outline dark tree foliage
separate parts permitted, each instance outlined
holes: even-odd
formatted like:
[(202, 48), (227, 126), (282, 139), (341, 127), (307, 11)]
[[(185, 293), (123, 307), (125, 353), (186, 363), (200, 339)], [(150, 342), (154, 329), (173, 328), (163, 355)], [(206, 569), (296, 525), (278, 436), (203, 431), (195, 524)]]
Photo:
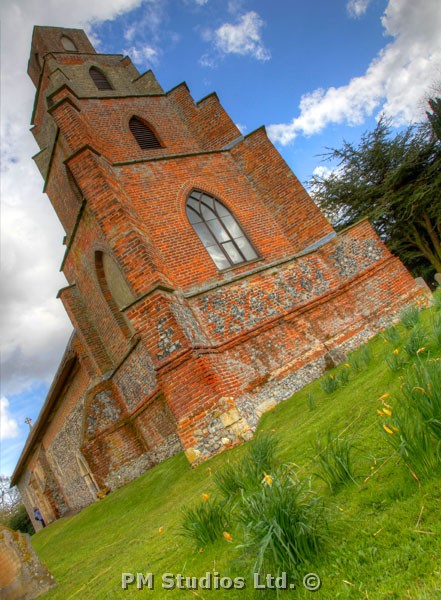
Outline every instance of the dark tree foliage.
[(11, 479), (9, 476), (0, 475), (0, 524), (4, 525), (12, 529), (25, 533), (34, 534), (34, 528), (30, 520), (24, 505), (23, 504), (17, 487), (10, 487)]
[(374, 130), (363, 134), (357, 146), (347, 142), (339, 149), (330, 149), (325, 158), (337, 163), (337, 168), (329, 174), (322, 176), (315, 175), (309, 182), (314, 199), (338, 229), (351, 224), (363, 217), (368, 216), (376, 230), (391, 251), (397, 255), (414, 274), (429, 276), (435, 272), (441, 272), (441, 136), (441, 98), (434, 98), (429, 103), (431, 111), (427, 113), (427, 122), (408, 128), (393, 136), (390, 122), (382, 117)]
[(432, 112), (428, 111), (426, 113), (431, 126), (436, 137), (441, 141), (441, 98), (431, 98), (428, 103), (430, 108)]
[(9, 528), (23, 533), (27, 533), (31, 535), (35, 533), (35, 531), (27, 512), (23, 504), (19, 504), (16, 508), (14, 512), (10, 517), (8, 523), (6, 523)]

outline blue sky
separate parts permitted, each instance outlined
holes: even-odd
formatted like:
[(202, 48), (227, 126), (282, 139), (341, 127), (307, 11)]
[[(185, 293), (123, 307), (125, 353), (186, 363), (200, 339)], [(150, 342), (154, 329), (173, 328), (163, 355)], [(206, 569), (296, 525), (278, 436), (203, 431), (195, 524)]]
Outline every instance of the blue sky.
[[(98, 47), (101, 52), (120, 52), (124, 50), (136, 60), (138, 53), (145, 57), (147, 45), (151, 52), (150, 60), (140, 59), (137, 65), (141, 70), (150, 65), (166, 91), (185, 79), (196, 101), (215, 90), (232, 118), (248, 132), (264, 124), (287, 122), (293, 117), (303, 95), (318, 88), (344, 85), (355, 75), (363, 75), (373, 58), (387, 42), (380, 19), (388, 2), (383, 1), (373, 2), (362, 18), (351, 18), (346, 1), (296, 2), (270, 2), (263, 0), (252, 2), (230, 2), (210, 0), (200, 6), (195, 2), (174, 2), (173, 15), (164, 9), (159, 29), (148, 19), (149, 11), (142, 6), (113, 21), (107, 21), (93, 28), (93, 32), (100, 40)], [(308, 136), (282, 151), (302, 182), (309, 178), (318, 161), (316, 156), (323, 152), (323, 146), (338, 143), (343, 135), (356, 140), (361, 130), (340, 125), (338, 129), (332, 128), (318, 136)], [(212, 43), (216, 31), (226, 23), (238, 28), (244, 15), (250, 15), (248, 29), (255, 23), (260, 40), (247, 52), (241, 53), (218, 47)], [(131, 31), (135, 31), (133, 39), (125, 38)], [(137, 25), (144, 20), (144, 26)]]
[(215, 90), (227, 111), (245, 134), (264, 124), (279, 151), (302, 182), (306, 182), (320, 166), (325, 147), (339, 147), (344, 139), (355, 142), (383, 111), (399, 127), (422, 118), (426, 97), (441, 86), (441, 2), (437, 0), (127, 0), (50, 0), (40, 4), (32, 0), (12, 0), (2, 5), (2, 180), (2, 293), (0, 309), (2, 337), (0, 473), (11, 474), (30, 429), (23, 421), (28, 416), (35, 421), (72, 329), (56, 293), (66, 283), (59, 269), (63, 252), (63, 232), (47, 198), (41, 194), (43, 182), (31, 158), (38, 150), (28, 129), (35, 90), (25, 72), (34, 24), (85, 28), (99, 52), (129, 54), (141, 72), (151, 67), (165, 91), (185, 80), (196, 101)]

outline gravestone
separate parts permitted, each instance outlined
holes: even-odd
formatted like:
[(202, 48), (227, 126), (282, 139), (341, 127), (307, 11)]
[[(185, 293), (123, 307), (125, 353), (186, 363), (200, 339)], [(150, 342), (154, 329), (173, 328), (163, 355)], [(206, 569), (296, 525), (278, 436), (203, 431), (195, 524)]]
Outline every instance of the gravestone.
[(47, 569), (40, 561), (31, 545), (29, 535), (14, 531), (0, 524), (0, 599), (5, 600), (32, 600), (47, 592), (57, 584)]

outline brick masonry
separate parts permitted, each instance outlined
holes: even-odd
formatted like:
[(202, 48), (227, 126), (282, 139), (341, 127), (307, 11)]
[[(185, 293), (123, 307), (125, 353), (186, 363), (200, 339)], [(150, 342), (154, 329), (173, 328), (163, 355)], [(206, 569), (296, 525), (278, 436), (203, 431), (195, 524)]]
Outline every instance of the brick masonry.
[[(30, 511), (36, 503), (48, 522), (90, 504), (99, 490), (114, 489), (182, 449), (193, 464), (252, 436), (261, 414), (319, 375), (327, 365), (386, 326), (406, 304), (426, 299), (427, 291), (417, 285), (397, 258), (391, 255), (366, 220), (336, 234), (267, 137), (263, 127), (243, 138), (214, 93), (195, 103), (185, 83), (165, 93), (150, 71), (140, 76), (128, 57), (97, 54), (82, 30), (35, 27), (28, 71), (37, 88), (32, 131), (41, 149), (35, 159), (45, 181), (45, 189), (66, 232), (66, 249), (62, 267), (69, 285), (58, 293), (76, 329), (67, 354), (14, 474)], [(256, 259), (219, 271), (186, 217), (186, 199), (195, 188), (219, 199), (235, 217), (255, 249)], [(160, 147), (142, 150), (127, 125), (133, 115), (146, 122), (157, 137)], [(100, 68), (114, 88), (98, 91), (88, 72), (92, 65)], [(71, 39), (78, 51), (65, 51), (61, 41), (63, 34)]]

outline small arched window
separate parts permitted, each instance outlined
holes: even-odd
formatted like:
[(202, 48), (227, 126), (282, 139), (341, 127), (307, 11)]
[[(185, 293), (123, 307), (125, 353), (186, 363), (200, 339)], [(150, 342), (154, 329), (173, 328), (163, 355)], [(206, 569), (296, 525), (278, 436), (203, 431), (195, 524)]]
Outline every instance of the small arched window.
[(193, 190), (187, 199), (186, 208), (187, 217), (193, 228), (218, 269), (224, 269), (256, 259), (258, 255), (235, 218), (229, 210), (217, 199), (201, 191)]
[(106, 297), (108, 291), (119, 309), (134, 301), (134, 297), (127, 283), (124, 278), (118, 265), (113, 258), (106, 253), (100, 252), (96, 252), (96, 264), (101, 286)]
[(107, 303), (122, 331), (126, 337), (130, 337), (133, 333), (131, 323), (125, 316), (121, 309), (133, 302), (135, 298), (123, 276), (119, 267), (115, 260), (109, 254), (99, 251), (95, 252), (95, 263), (98, 281), (103, 295)]
[(78, 51), (77, 47), (76, 46), (72, 40), (68, 37), (63, 35), (61, 38), (61, 42), (63, 46), (66, 51), (74, 51), (74, 52)]
[(103, 72), (96, 67), (90, 67), (89, 73), (96, 86), (100, 90), (111, 90), (114, 89), (106, 77)]
[(161, 144), (152, 130), (152, 129), (137, 117), (133, 116), (129, 122), (129, 127), (132, 133), (139, 145), (141, 149), (147, 150), (150, 149), (161, 148)]
[(83, 457), (79, 454), (77, 454), (76, 458), (80, 473), (80, 474), (86, 485), (91, 494), (92, 494), (93, 498), (97, 499), (97, 494), (99, 490), (98, 486), (92, 473), (87, 463)]

